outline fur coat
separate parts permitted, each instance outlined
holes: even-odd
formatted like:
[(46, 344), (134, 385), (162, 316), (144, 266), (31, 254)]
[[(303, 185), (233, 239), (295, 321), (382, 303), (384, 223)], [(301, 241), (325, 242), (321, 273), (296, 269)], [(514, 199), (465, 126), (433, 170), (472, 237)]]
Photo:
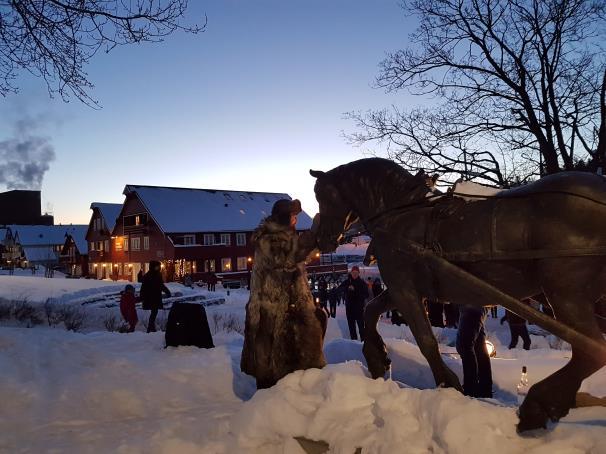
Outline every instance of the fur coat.
[(315, 236), (311, 231), (299, 235), (289, 227), (278, 224), (267, 217), (253, 233), (253, 242), (255, 250), (251, 282), (251, 294), (246, 310), (245, 337), (241, 360), (242, 371), (257, 378), (257, 388), (266, 388), (274, 385), (279, 379), (296, 370), (312, 368), (322, 368), (326, 363), (323, 353), (323, 343), (327, 321), (325, 312), (316, 305), (309, 288), (305, 267), (305, 259), (315, 249), (316, 241)]

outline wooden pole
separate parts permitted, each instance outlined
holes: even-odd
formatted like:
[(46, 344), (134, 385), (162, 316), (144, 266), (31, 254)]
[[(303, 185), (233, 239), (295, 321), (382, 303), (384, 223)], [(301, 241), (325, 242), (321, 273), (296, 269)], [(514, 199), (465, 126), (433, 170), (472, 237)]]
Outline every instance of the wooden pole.
[(419, 257), (452, 276), (453, 279), (458, 279), (472, 287), (474, 291), (480, 294), (487, 301), (491, 301), (504, 307), (514, 313), (534, 323), (571, 344), (582, 349), (587, 352), (594, 352), (606, 358), (606, 344), (600, 342), (567, 326), (559, 321), (540, 312), (523, 303), (459, 267), (440, 257), (430, 250), (410, 240), (402, 239), (400, 244), (402, 247), (401, 252)]

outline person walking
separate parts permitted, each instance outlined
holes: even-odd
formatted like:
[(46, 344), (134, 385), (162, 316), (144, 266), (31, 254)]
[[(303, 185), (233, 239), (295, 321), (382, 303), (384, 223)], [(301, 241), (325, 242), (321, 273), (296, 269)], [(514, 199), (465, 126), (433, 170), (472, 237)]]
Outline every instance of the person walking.
[(164, 283), (161, 272), (161, 264), (157, 261), (150, 261), (149, 266), (149, 271), (144, 275), (142, 284), (141, 286), (140, 295), (143, 301), (142, 308), (151, 311), (148, 323), (147, 332), (156, 332), (156, 327), (155, 323), (159, 309), (163, 309), (162, 294), (163, 292), (166, 297), (171, 297), (171, 293)]
[(246, 306), (246, 314), (244, 340), (241, 358), (241, 371), (255, 377), (258, 389), (271, 387), (280, 379), (293, 371), (314, 368), (321, 368), (327, 364), (322, 350), (327, 323), (327, 315), (314, 300), (308, 282), (304, 261), (317, 250), (317, 239), (318, 217), (314, 219), (311, 230), (298, 234), (296, 230), (297, 216), (302, 210), (299, 200), (280, 199), (273, 205), (271, 215), (263, 220), (252, 236), (252, 242), (255, 249), (251, 282), (250, 298)]
[(490, 358), (485, 344), (486, 338), (484, 324), (487, 314), (487, 309), (475, 306), (466, 305), (460, 307), (460, 313), (459, 326), (456, 341), (456, 349), (461, 357), (463, 368), (464, 382), (463, 384), (464, 394), (472, 397), (487, 398), (492, 398), (492, 376)]
[(530, 349), (531, 341), (525, 319), (510, 311), (507, 309), (505, 314), (500, 321), (501, 326), (506, 321), (508, 322), (510, 331), (511, 338), (508, 349), (513, 349), (517, 346), (519, 337), (521, 337), (523, 341), (523, 347), (526, 351)]
[(359, 332), (360, 340), (364, 342), (364, 306), (369, 294), (368, 286), (360, 277), (359, 266), (353, 266), (351, 272), (346, 280), (340, 286), (344, 293), (345, 299), (346, 314), (351, 340), (357, 340), (358, 336), (356, 330), (356, 324)]

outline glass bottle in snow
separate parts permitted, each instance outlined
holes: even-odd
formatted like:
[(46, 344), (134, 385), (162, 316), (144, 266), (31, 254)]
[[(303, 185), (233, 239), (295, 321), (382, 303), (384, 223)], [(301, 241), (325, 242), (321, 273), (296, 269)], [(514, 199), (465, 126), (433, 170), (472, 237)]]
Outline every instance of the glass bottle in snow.
[(527, 370), (526, 366), (523, 366), (520, 381), (517, 386), (518, 405), (521, 405), (525, 398), (528, 392), (529, 387), (529, 383), (527, 374)]

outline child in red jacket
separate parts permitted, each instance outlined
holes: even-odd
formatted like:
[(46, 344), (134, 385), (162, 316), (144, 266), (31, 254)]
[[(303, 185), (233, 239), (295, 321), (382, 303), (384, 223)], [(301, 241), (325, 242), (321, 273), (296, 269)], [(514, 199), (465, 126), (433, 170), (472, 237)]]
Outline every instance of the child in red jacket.
[(135, 305), (136, 303), (135, 290), (134, 286), (128, 284), (125, 288), (121, 295), (120, 306), (121, 315), (128, 324), (129, 326), (128, 332), (134, 332), (138, 319), (137, 313)]

